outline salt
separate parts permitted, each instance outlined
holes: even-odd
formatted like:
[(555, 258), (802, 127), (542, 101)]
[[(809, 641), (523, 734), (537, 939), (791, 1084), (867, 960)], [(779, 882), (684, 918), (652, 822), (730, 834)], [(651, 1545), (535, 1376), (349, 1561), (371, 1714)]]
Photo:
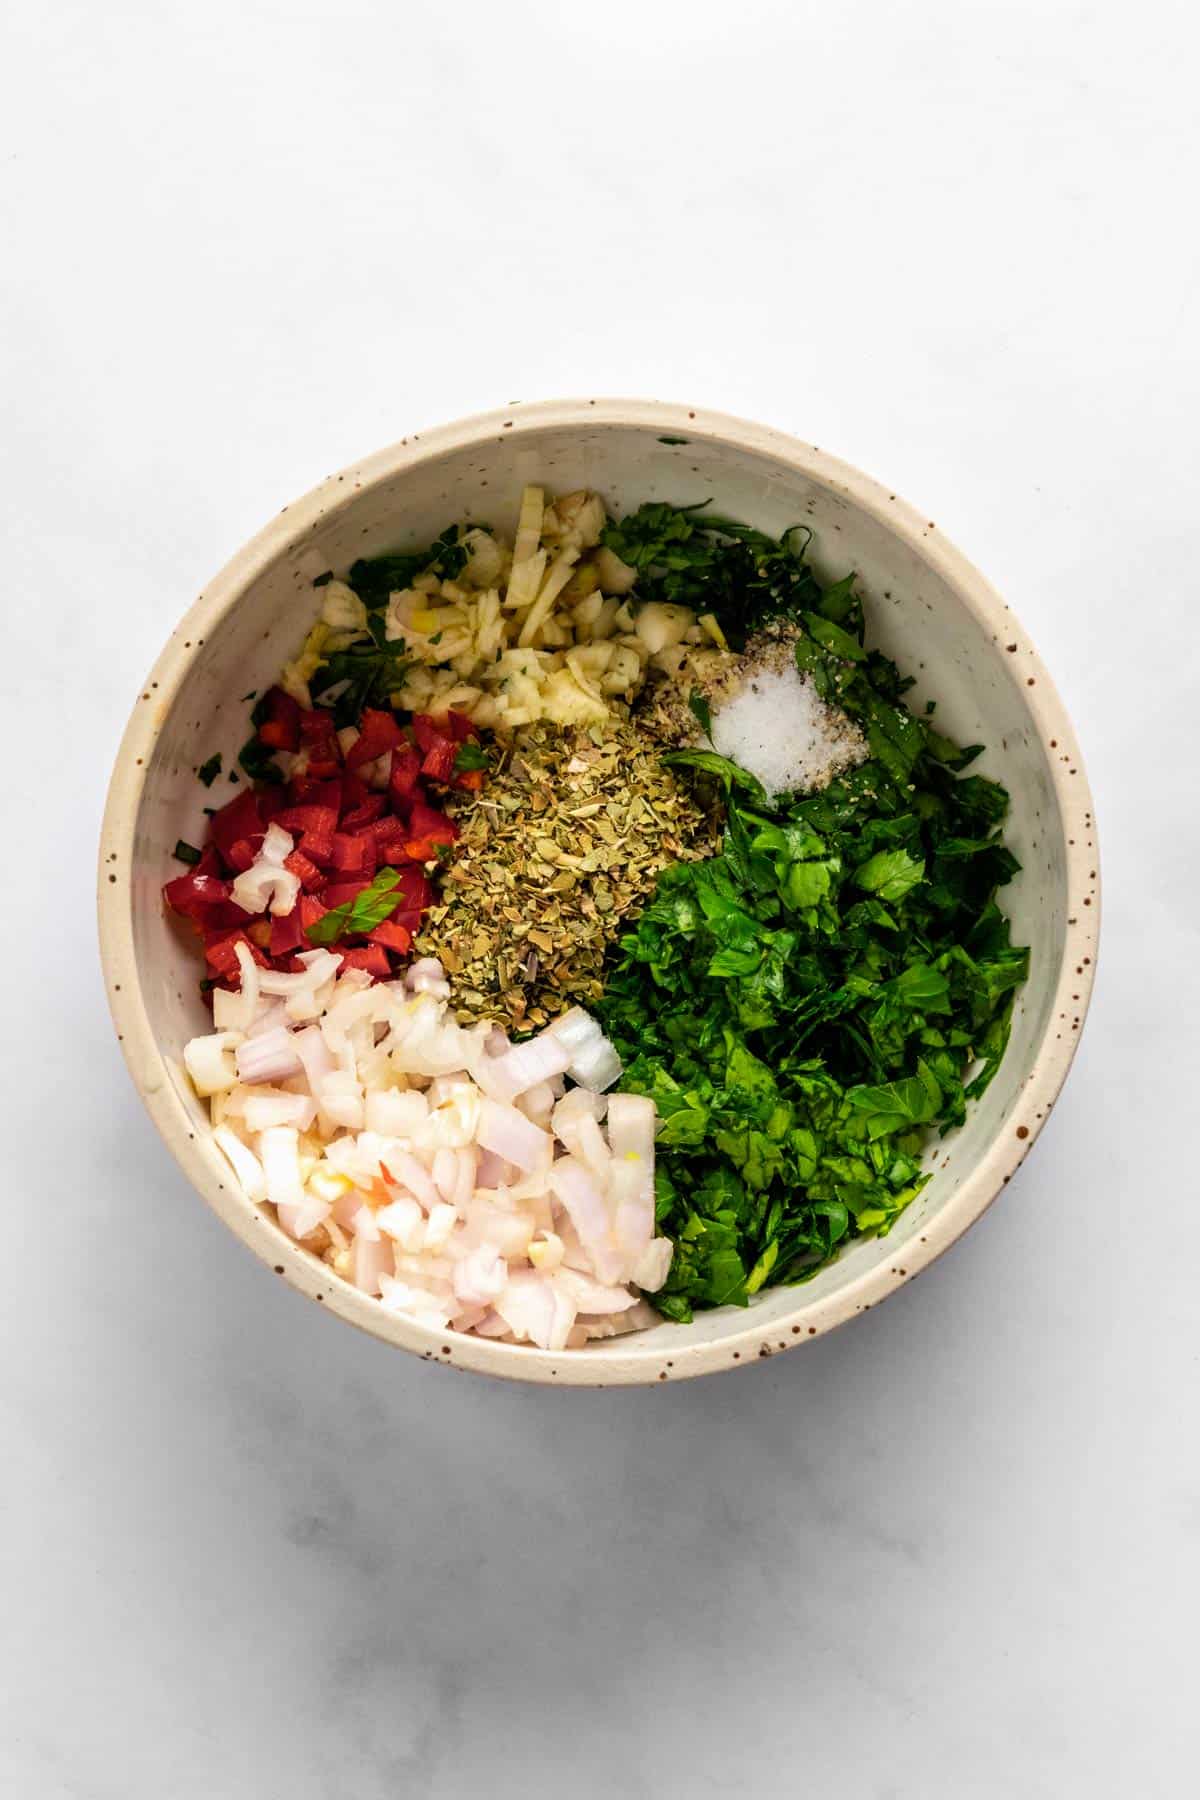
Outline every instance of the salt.
[(737, 686), (712, 704), (712, 748), (759, 779), (770, 797), (822, 789), (839, 773), (866, 760), (868, 748), (862, 732), (847, 715), (821, 698), (809, 677), (801, 673), (790, 656), (774, 665), (760, 665), (748, 671)]

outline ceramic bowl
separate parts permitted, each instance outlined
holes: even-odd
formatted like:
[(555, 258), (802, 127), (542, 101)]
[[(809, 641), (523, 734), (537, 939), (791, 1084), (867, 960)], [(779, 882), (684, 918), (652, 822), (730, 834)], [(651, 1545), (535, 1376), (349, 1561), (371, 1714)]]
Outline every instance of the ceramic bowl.
[[(812, 446), (735, 418), (651, 401), (583, 400), (515, 407), (407, 438), (329, 480), (283, 512), (227, 564), (181, 619), (139, 695), (117, 759), (103, 826), (99, 879), (102, 958), (110, 1003), (128, 1066), (153, 1120), (194, 1187), (270, 1270), (344, 1320), (429, 1360), (516, 1379), (582, 1385), (660, 1382), (731, 1368), (801, 1345), (876, 1305), (950, 1246), (1000, 1192), (1034, 1143), (1066, 1078), (1090, 998), (1099, 922), (1098, 859), (1090, 793), (1072, 726), (1041, 661), (1009, 608), (930, 520), (881, 485)], [(513, 523), (522, 485), (533, 480), (558, 490), (597, 488), (616, 514), (656, 496), (678, 504), (712, 498), (720, 511), (775, 533), (800, 520), (814, 528), (814, 562), (828, 578), (856, 569), (867, 606), (869, 637), (917, 679), (912, 704), (936, 696), (939, 725), (960, 740), (988, 746), (978, 769), (1003, 779), (1014, 801), (1008, 837), (1023, 870), (1004, 894), (1016, 941), (1032, 946), (1032, 975), (1017, 999), (1011, 1042), (998, 1075), (963, 1127), (930, 1149), (933, 1179), (886, 1239), (858, 1241), (807, 1285), (764, 1290), (747, 1309), (726, 1308), (572, 1352), (552, 1353), (428, 1329), (385, 1310), (296, 1245), (236, 1188), (181, 1067), (184, 1041), (211, 1026), (197, 990), (197, 966), (159, 900), (177, 838), (201, 839), (203, 803), (228, 797), (224, 776), (209, 795), (195, 781), (195, 767), (218, 749), (229, 768), (246, 733), (246, 691), (268, 686), (319, 610), (313, 577), (387, 548), (428, 542), (452, 519)]]

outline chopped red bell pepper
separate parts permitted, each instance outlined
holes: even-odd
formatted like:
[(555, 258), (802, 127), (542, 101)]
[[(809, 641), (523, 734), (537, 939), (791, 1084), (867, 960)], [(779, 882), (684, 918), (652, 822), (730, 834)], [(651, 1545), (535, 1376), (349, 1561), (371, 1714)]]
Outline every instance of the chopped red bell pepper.
[(418, 713), (413, 715), (411, 723), (413, 735), (417, 746), (422, 753), (426, 753), (448, 734), (442, 729), (442, 722), (429, 713)]
[(402, 842), (408, 835), (408, 829), (403, 820), (393, 815), (389, 815), (378, 819), (371, 828), (378, 854), (385, 845)]
[(373, 873), (376, 860), (373, 834), (367, 832), (357, 835), (340, 832), (333, 834), (331, 862), (332, 868), (340, 874), (370, 877)]
[(359, 725), (359, 737), (346, 754), (346, 769), (355, 770), (396, 748), (404, 741), (401, 726), (390, 711), (366, 708), (362, 713)]
[(195, 869), (166, 883), (163, 892), (168, 905), (176, 912), (203, 925), (211, 924), (214, 910), (230, 905), (231, 883), (208, 872), (201, 873), (199, 863)]
[(314, 806), (330, 810), (337, 816), (342, 808), (342, 780), (340, 776), (331, 779), (314, 777), (306, 773), (294, 779), (289, 785), (289, 799), (291, 805)]
[(437, 722), (440, 728), (458, 744), (477, 737), (477, 729), (469, 716), (451, 708), (444, 716), (439, 716)]
[(312, 832), (319, 836), (331, 835), (337, 828), (338, 814), (334, 808), (312, 803), (290, 805), (279, 812), (274, 822), (289, 832), (298, 833)]
[(343, 967), (363, 969), (378, 979), (388, 979), (392, 973), (391, 966), (387, 952), (379, 945), (369, 945), (361, 948), (338, 948), (343, 958)]
[(341, 776), (341, 800), (339, 808), (339, 814), (352, 810), (363, 803), (371, 790), (360, 776), (347, 771)]
[(426, 752), (421, 765), (421, 773), (424, 778), (445, 785), (450, 783), (454, 775), (457, 747), (453, 740), (446, 738), (440, 738)]
[(434, 897), (432, 885), (419, 867), (405, 866), (398, 870), (398, 880), (396, 890), (402, 897), (400, 904), (392, 918), (408, 924), (407, 913), (414, 912), (418, 915), (431, 905)]
[(389, 789), (394, 805), (406, 808), (418, 790), (421, 761), (421, 754), (412, 745), (405, 745), (392, 751), (389, 779)]
[(267, 959), (259, 947), (250, 940), (243, 929), (206, 934), (205, 953), (206, 961), (216, 977), (220, 979), (238, 976), (240, 972), (236, 949), (238, 943), (246, 945), (254, 961), (262, 967), (269, 966)]
[(214, 814), (210, 822), (209, 831), (211, 840), (227, 861), (229, 848), (235, 843), (256, 835), (261, 836), (266, 829), (259, 809), (257, 794), (249, 789), (245, 789)]
[(262, 719), (256, 728), (259, 742), (272, 749), (294, 753), (300, 746), (301, 707), (294, 697), (276, 685), (268, 690), (260, 704)]
[(284, 859), (284, 867), (300, 879), (302, 890), (306, 892), (320, 891), (327, 883), (328, 877), (324, 870), (313, 861), (302, 851), (297, 848)]
[(372, 823), (381, 817), (387, 804), (386, 795), (372, 791), (360, 805), (346, 812), (341, 819), (340, 831), (353, 833)]
[(332, 830), (324, 833), (310, 832), (304, 833), (297, 847), (299, 851), (312, 862), (324, 867), (330, 863), (332, 856), (334, 834)]
[(256, 797), (258, 801), (260, 816), (265, 826), (272, 823), (287, 803), (286, 789), (278, 784), (266, 784), (256, 789)]
[(367, 934), (368, 942), (403, 955), (411, 949), (412, 935), (407, 928), (396, 923), (394, 919), (384, 921)]
[(254, 836), (240, 839), (227, 848), (225, 855), (226, 862), (237, 874), (250, 868), (257, 856), (263, 842), (264, 834), (259, 833)]
[(427, 840), (435, 844), (449, 844), (454, 842), (459, 834), (459, 827), (443, 813), (428, 805), (418, 798), (412, 805), (409, 822), (411, 836), (415, 839)]
[(309, 747), (322, 744), (331, 739), (336, 743), (336, 729), (332, 712), (325, 708), (315, 708), (308, 710), (301, 710), (299, 720), (300, 743)]
[(287, 916), (274, 918), (270, 921), (269, 934), (269, 950), (272, 957), (290, 956), (298, 950), (306, 947), (303, 923), (299, 903)]
[(486, 771), (482, 769), (468, 769), (457, 774), (452, 784), (455, 789), (471, 792), (478, 792), (482, 790), (485, 782)]
[(209, 876), (220, 878), (222, 874), (222, 868), (220, 858), (215, 845), (208, 841), (202, 849), (199, 861), (192, 870), (192, 876)]

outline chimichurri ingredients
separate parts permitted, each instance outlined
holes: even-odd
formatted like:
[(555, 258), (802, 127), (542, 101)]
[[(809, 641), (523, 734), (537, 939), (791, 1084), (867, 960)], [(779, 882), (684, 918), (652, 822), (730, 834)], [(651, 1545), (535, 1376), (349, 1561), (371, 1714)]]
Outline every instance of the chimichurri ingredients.
[[(669, 1317), (687, 1320), (695, 1307), (745, 1303), (763, 1284), (804, 1279), (851, 1237), (885, 1232), (931, 1177), (920, 1165), (929, 1130), (956, 1125), (993, 1076), (1008, 1040), (1013, 993), (1027, 976), (1029, 951), (1013, 947), (994, 895), (1019, 867), (1000, 839), (1009, 797), (1001, 786), (978, 775), (958, 776), (979, 748), (961, 749), (902, 707), (902, 681), (891, 662), (862, 648), (861, 613), (834, 589), (847, 645), (820, 632), (821, 607), (795, 638), (796, 663), (822, 694), (853, 717), (867, 736), (872, 757), (815, 795), (768, 807), (743, 780), (729, 776), (725, 844), (719, 857), (666, 869), (651, 903), (625, 938), (598, 1013), (627, 1065), (625, 1087), (654, 1099), (659, 1119), (657, 1227), (677, 1245), (669, 1280), (655, 1302)], [(722, 770), (719, 757), (685, 752), (701, 780)]]
[(538, 1026), (576, 1001), (591, 1006), (602, 994), (605, 957), (622, 923), (649, 894), (666, 866), (713, 853), (720, 841), (718, 810), (662, 760), (656, 743), (633, 725), (613, 720), (606, 726), (566, 730), (544, 723), (526, 727), (512, 743), (498, 750), (483, 793), (456, 799), (454, 817), (459, 834), (441, 889), (417, 944), (422, 953), (439, 955), (454, 978), (454, 1009), (461, 1022), (498, 1016), (513, 1030)]
[(439, 1330), (449, 1327), (559, 1351), (655, 1321), (640, 1295), (665, 1280), (672, 1249), (654, 1230), (654, 1108), (644, 1097), (604, 1093), (620, 1075), (620, 1062), (595, 1021), (576, 1008), (548, 1030), (517, 1047), (486, 1021), (467, 1032), (450, 1016), (442, 967), (430, 958), (414, 963), (403, 981), (376, 983), (334, 951), (303, 952), (294, 973), (247, 969), (254, 990), (220, 996), (219, 1030), (187, 1044), (184, 1061), (198, 1091), (209, 1097), (216, 1142), (251, 1201), (271, 1207), (282, 1228), (366, 1294)]

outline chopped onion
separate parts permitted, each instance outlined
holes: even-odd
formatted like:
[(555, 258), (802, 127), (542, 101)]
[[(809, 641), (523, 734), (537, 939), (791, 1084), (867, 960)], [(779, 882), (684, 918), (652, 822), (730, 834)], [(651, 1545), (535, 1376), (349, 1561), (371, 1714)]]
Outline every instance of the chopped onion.
[(214, 1141), (225, 1157), (249, 1199), (256, 1204), (266, 1199), (266, 1185), (262, 1165), (254, 1154), (228, 1126), (219, 1126), (214, 1132)]
[(548, 1133), (534, 1125), (512, 1107), (504, 1106), (489, 1098), (484, 1098), (480, 1107), (478, 1142), (483, 1149), (491, 1150), (527, 1173), (552, 1154), (552, 1141)]
[(275, 1083), (303, 1073), (303, 1065), (296, 1051), (295, 1039), (285, 1026), (278, 1026), (244, 1041), (238, 1048), (236, 1055), (238, 1078), (246, 1084)]
[(202, 1097), (208, 1097), (234, 1087), (239, 1079), (235, 1053), (242, 1043), (241, 1033), (234, 1031), (223, 1031), (194, 1038), (184, 1047), (184, 1065), (196, 1091)]

